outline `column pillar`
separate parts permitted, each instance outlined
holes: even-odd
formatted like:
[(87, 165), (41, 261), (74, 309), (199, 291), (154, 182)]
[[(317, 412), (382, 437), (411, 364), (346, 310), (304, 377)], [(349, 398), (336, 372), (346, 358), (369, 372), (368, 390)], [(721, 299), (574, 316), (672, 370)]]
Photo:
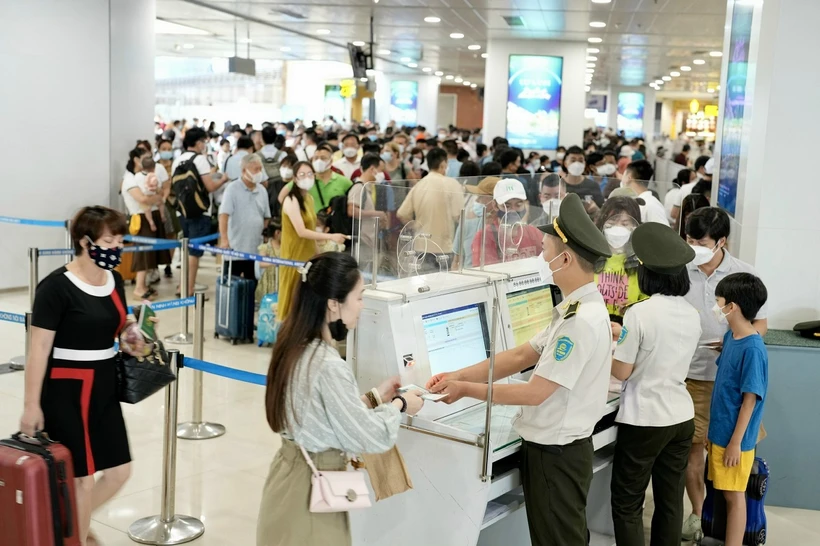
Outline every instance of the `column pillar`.
[[(377, 85), (376, 96), (376, 119), (383, 128), (389, 121), (395, 120), (398, 127), (405, 125), (421, 125), (434, 133), (437, 127), (439, 86), (442, 79), (435, 76), (396, 74), (384, 73), (376, 70), (375, 76)], [(416, 92), (415, 104), (416, 116), (416, 122), (404, 122), (399, 119), (402, 115), (410, 116), (411, 106), (403, 104), (403, 108), (391, 107), (391, 96), (395, 95), (395, 99), (399, 102), (405, 103), (411, 99), (411, 95), (414, 88)], [(395, 91), (393, 87), (393, 82), (397, 82)]]

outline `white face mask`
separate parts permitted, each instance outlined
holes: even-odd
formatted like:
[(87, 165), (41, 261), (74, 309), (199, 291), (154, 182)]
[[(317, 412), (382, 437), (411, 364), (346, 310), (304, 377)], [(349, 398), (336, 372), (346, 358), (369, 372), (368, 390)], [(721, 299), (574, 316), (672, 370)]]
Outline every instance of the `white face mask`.
[(262, 169), (259, 173), (252, 174), (252, 182), (255, 184), (259, 184), (265, 181), (267, 178), (266, 172)]
[(358, 153), (358, 149), (356, 148), (351, 147), (347, 147), (343, 149), (343, 155), (348, 158), (352, 158), (356, 157)]
[(557, 152), (556, 154), (556, 158), (558, 161), (562, 161), (564, 159), (565, 155), (565, 153), (563, 152)]
[(549, 264), (553, 261), (559, 258), (563, 253), (560, 254), (551, 260), (549, 261), (546, 260), (543, 251), (539, 256), (539, 271), (542, 281), (547, 284), (554, 284), (554, 274), (564, 268), (562, 267), (558, 269), (554, 271), (550, 268)]
[(616, 166), (612, 164), (607, 163), (596, 168), (598, 176), (608, 176), (613, 174), (616, 170)]
[(617, 225), (614, 226), (606, 227), (603, 231), (608, 243), (612, 249), (619, 249), (624, 247), (629, 242), (632, 232), (632, 231), (625, 227)]
[(382, 172), (377, 172), (375, 175), (375, 181), (378, 185), (379, 184), (383, 183), (385, 180), (385, 174)]
[(308, 191), (314, 186), (315, 182), (315, 178), (311, 177), (310, 178), (298, 179), (296, 182), (297, 187), (303, 190)]
[(537, 160), (532, 160), (530, 164), (536, 170), (538, 170), (540, 168), (541, 164), (540, 159), (535, 159)]
[(569, 174), (573, 176), (581, 176), (583, 173), (586, 165), (582, 162), (575, 162), (570, 164), (567, 168)]
[(716, 302), (712, 309), (712, 311), (716, 319), (719, 324), (724, 325), (728, 324), (728, 315), (732, 312), (724, 314), (722, 309)]
[(418, 158), (413, 158), (412, 163), (414, 169), (419, 169), (422, 163), (422, 160)]
[(560, 208), (561, 200), (556, 198), (542, 202), (542, 207), (545, 213), (551, 218), (558, 216)]
[(280, 167), (280, 175), (283, 180), (291, 180), (293, 177), (293, 171), (291, 168), (287, 167)]
[(312, 165), (316, 173), (323, 173), (327, 170), (329, 166), (329, 162), (321, 159), (317, 159), (312, 162)]
[(715, 244), (717, 245), (712, 249), (705, 247), (697, 245), (690, 245), (695, 252), (695, 257), (692, 262), (694, 265), (699, 266), (704, 265), (710, 262), (719, 248), (719, 244)]

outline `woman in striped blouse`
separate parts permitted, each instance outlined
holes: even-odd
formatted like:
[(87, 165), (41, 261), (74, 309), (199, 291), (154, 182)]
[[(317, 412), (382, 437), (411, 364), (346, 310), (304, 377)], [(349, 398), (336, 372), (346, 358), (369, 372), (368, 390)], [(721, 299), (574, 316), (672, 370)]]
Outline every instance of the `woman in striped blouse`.
[(316, 256), (301, 269), (301, 282), (296, 286), (292, 311), (283, 323), (274, 348), (268, 375), (266, 394), (266, 414), (272, 430), (282, 435), (282, 446), (274, 459), (264, 487), (257, 532), (257, 546), (297, 546), (319, 544), (350, 545), (351, 537), (347, 512), (311, 513), (309, 509), (311, 471), (298, 446), (307, 450), (319, 470), (345, 470), (347, 463), (345, 453), (382, 453), (392, 448), (396, 441), (402, 412), (414, 415), (421, 409), (423, 402), (416, 392), (396, 396), (397, 379), (387, 380), (373, 393), (360, 397), (357, 384), (350, 368), (333, 347), (333, 340), (342, 341), (347, 337), (348, 329), (356, 326), (363, 304), (364, 285), (355, 260), (348, 254), (331, 252)]

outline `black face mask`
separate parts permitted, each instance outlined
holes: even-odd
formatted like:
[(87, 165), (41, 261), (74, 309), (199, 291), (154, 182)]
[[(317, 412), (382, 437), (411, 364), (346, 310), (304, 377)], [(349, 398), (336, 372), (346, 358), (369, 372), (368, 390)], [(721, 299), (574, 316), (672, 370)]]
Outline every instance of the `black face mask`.
[(328, 324), (329, 330), (333, 339), (339, 342), (345, 340), (348, 333), (348, 329), (341, 318)]

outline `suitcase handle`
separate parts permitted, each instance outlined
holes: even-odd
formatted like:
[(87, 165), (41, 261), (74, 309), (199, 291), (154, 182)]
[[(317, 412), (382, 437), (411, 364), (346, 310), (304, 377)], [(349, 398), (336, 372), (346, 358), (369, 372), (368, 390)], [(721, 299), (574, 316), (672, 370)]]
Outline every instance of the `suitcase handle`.
[(223, 258), (220, 276), (222, 279), (226, 279), (225, 285), (227, 294), (226, 298), (227, 300), (224, 307), (225, 308), (224, 325), (222, 319), (221, 312), (222, 310), (220, 305), (217, 315), (217, 323), (220, 328), (228, 328), (230, 321), (231, 286), (232, 270), (232, 261), (228, 259), (228, 270), (227, 279), (225, 276), (225, 261)]
[(33, 437), (19, 431), (12, 435), (12, 439), (34, 445), (47, 446), (54, 443), (44, 431), (36, 431)]
[(74, 536), (72, 504), (68, 484), (63, 480), (60, 485), (60, 492), (62, 499), (62, 505), (65, 509), (65, 519), (63, 527), (63, 536), (67, 538)]

